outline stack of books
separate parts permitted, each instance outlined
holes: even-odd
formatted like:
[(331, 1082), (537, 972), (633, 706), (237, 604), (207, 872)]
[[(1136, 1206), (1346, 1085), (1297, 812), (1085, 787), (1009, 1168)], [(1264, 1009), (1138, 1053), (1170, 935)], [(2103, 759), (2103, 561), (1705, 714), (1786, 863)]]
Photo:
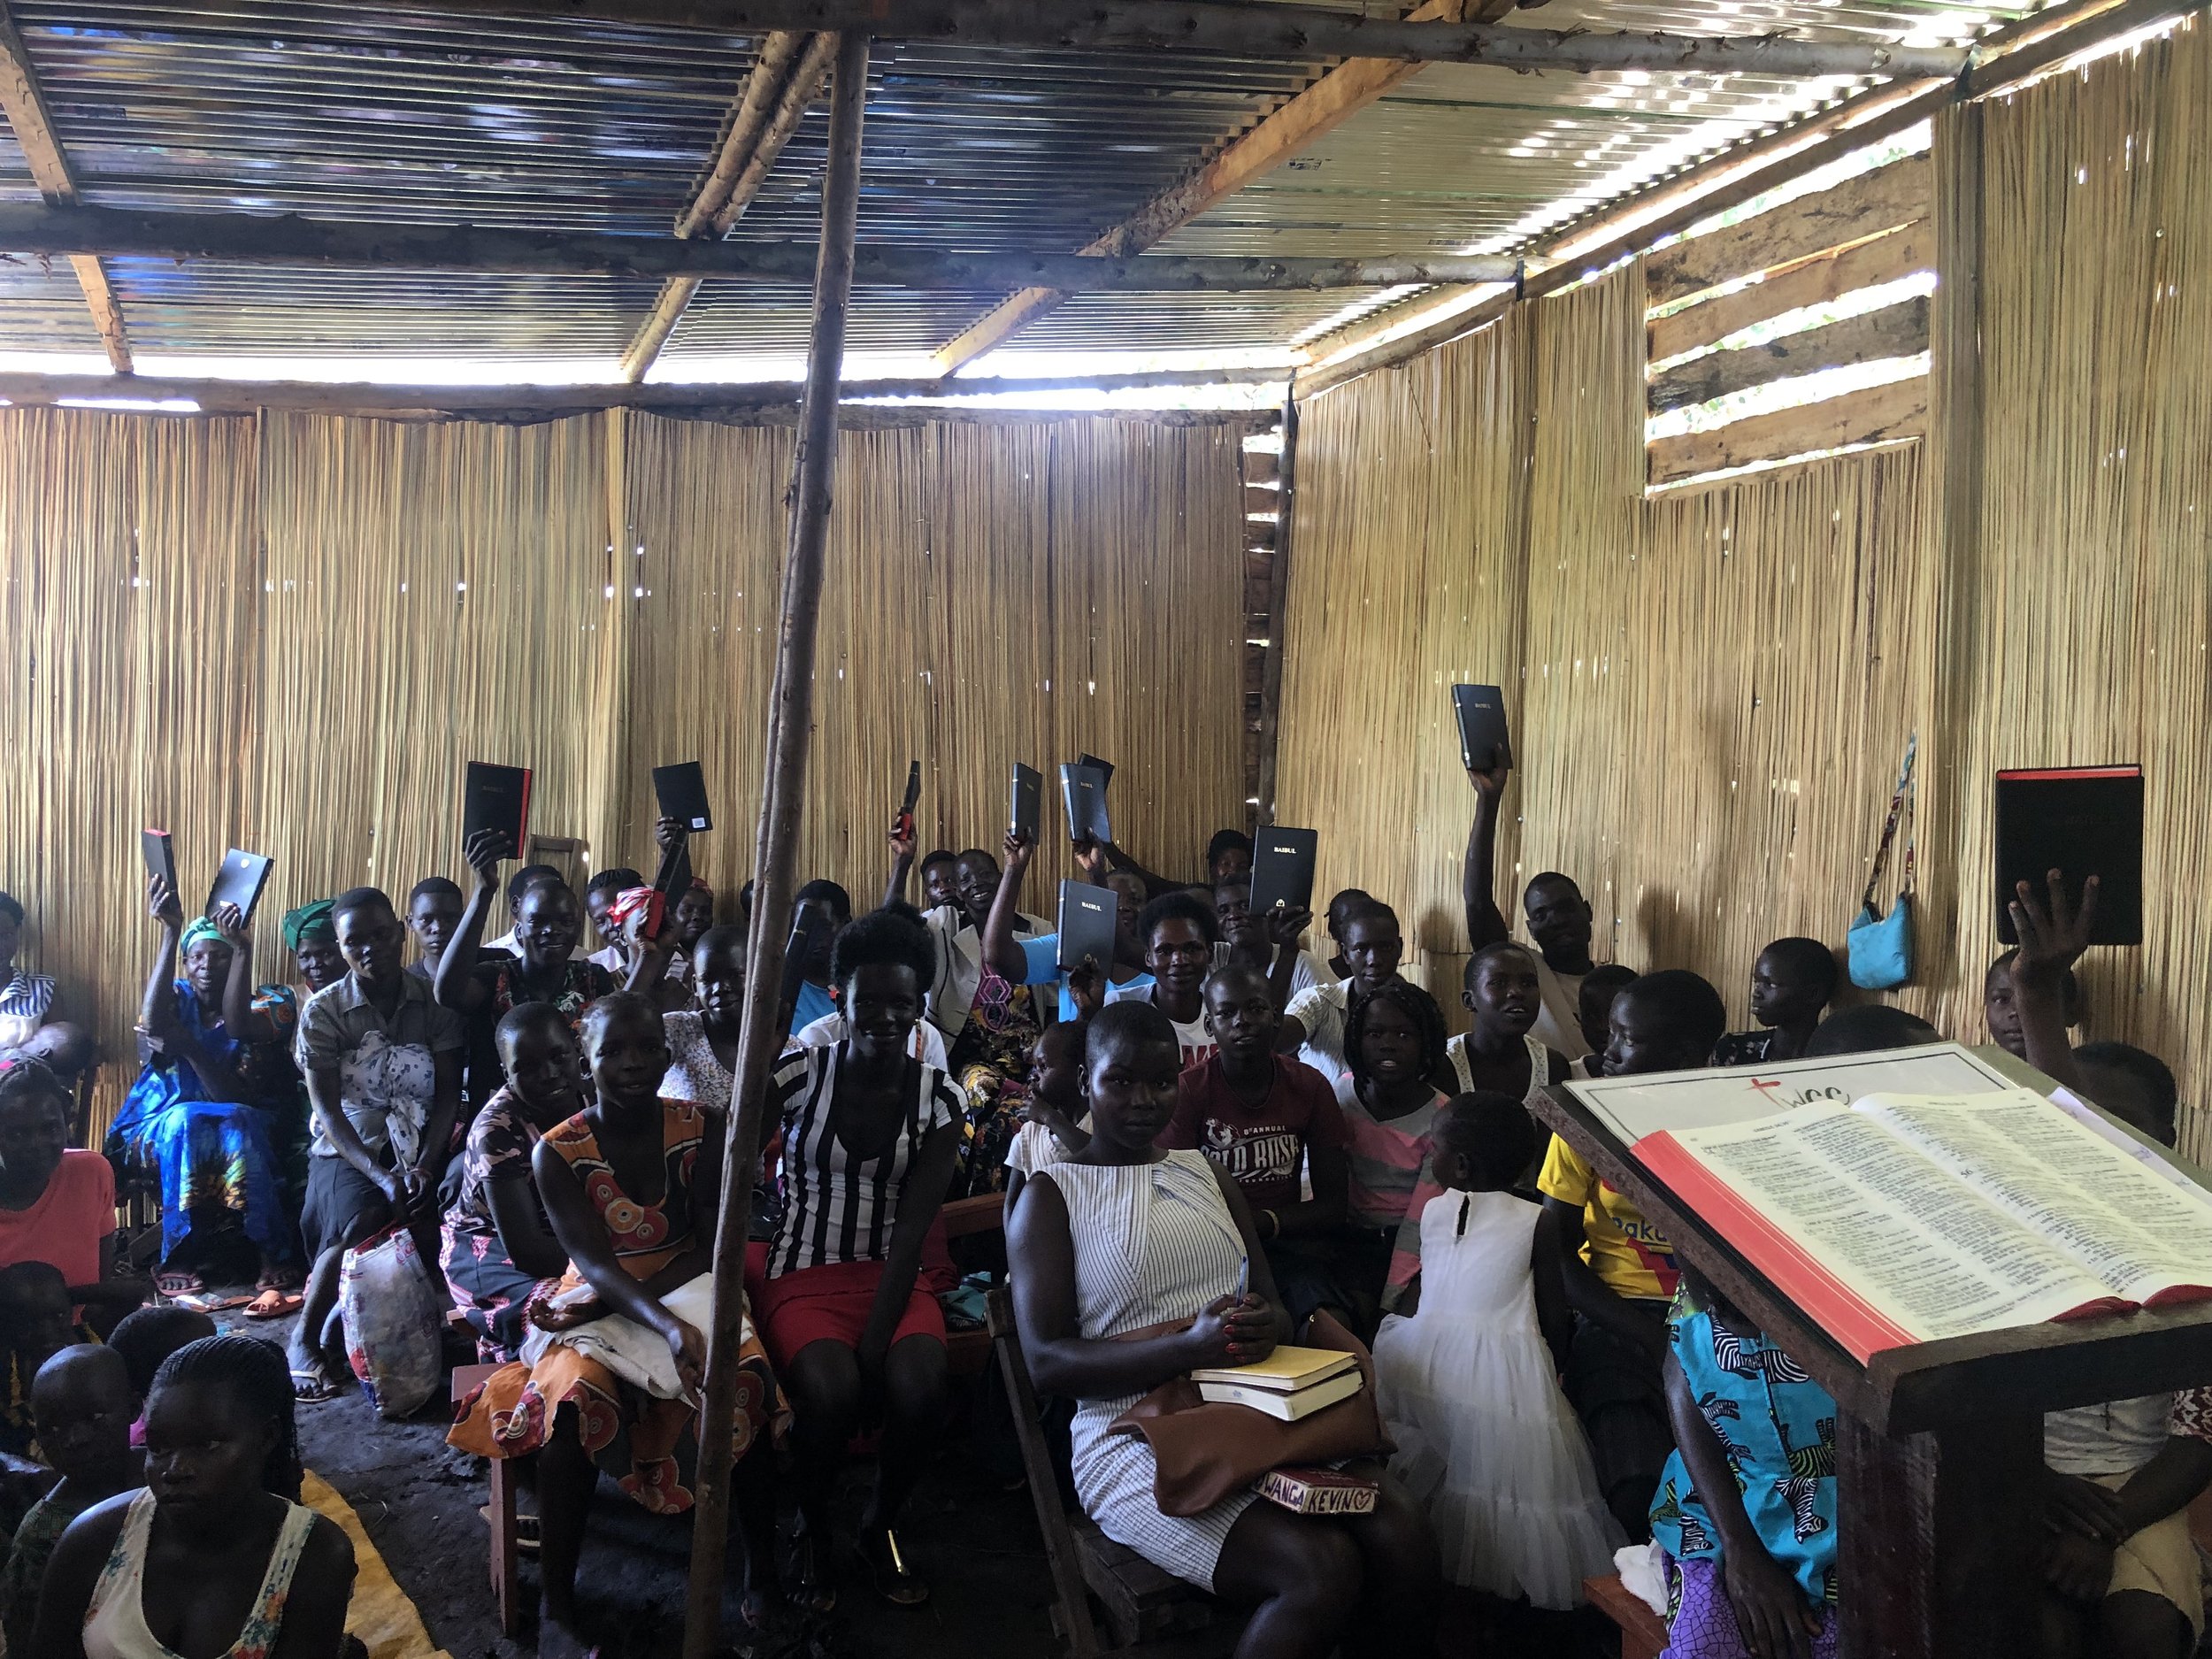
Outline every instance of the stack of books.
[(1295, 1422), (1327, 1406), (1359, 1393), (1364, 1381), (1354, 1354), (1282, 1345), (1263, 1361), (1240, 1367), (1197, 1369), (1190, 1374), (1207, 1402), (1245, 1405), (1284, 1421)]

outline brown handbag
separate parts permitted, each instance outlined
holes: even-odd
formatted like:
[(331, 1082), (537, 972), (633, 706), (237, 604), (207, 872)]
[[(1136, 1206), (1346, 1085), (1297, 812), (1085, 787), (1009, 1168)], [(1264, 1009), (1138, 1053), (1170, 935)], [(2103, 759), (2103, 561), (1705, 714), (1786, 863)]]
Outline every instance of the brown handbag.
[[(1206, 1402), (1187, 1376), (1160, 1386), (1116, 1417), (1109, 1431), (1143, 1434), (1156, 1459), (1156, 1501), (1163, 1514), (1184, 1517), (1202, 1513), (1274, 1469), (1287, 1464), (1317, 1464), (1362, 1455), (1386, 1455), (1394, 1448), (1382, 1429), (1376, 1403), (1373, 1364), (1368, 1350), (1348, 1330), (1325, 1312), (1310, 1320), (1303, 1346), (1351, 1353), (1356, 1356), (1365, 1384), (1359, 1393), (1294, 1422), (1286, 1422), (1248, 1406)], [(1125, 1340), (1188, 1327), (1190, 1320), (1124, 1334)]]

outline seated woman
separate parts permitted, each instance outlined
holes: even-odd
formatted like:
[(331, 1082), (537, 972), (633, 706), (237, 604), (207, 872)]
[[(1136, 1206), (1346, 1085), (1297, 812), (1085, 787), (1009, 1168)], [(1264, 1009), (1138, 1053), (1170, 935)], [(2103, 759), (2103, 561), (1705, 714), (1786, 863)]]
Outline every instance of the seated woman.
[[(119, 1275), (116, 1263), (116, 1202), (112, 1169), (99, 1152), (67, 1148), (71, 1094), (47, 1066), (33, 1060), (0, 1072), (0, 1271), (22, 1263), (47, 1263), (63, 1276), (70, 1302), (84, 1310), (86, 1321), (95, 1332), (106, 1333), (127, 1311), (149, 1299), (149, 1285)], [(25, 1402), (31, 1373), (25, 1372)]]
[(941, 1433), (948, 1384), (944, 1316), (936, 1297), (917, 1283), (925, 1241), (954, 1174), (966, 1102), (942, 1071), (912, 1058), (908, 1047), (937, 957), (926, 930), (895, 911), (876, 910), (839, 934), (831, 967), (849, 1028), (835, 1046), (801, 1048), (786, 1056), (776, 1074), (786, 1191), (783, 1216), (763, 1261), (749, 1263), (753, 1310), (795, 1415), (792, 1439), (805, 1532), (801, 1575), (817, 1608), (833, 1604), (831, 1530), (836, 1478), (850, 1439), (879, 1415), (882, 1430), (874, 1494), (863, 1517), (860, 1552), (879, 1594), (900, 1606), (918, 1606), (929, 1591), (904, 1560), (891, 1528)]
[(169, 1356), (157, 1373), (147, 1409), (147, 1487), (103, 1502), (73, 1521), (56, 1547), (44, 1579), (35, 1647), (41, 1659), (221, 1659), (227, 1655), (266, 1655), (272, 1659), (339, 1659), (356, 1568), (352, 1546), (338, 1525), (298, 1502), (302, 1479), (291, 1385), (282, 1351), (250, 1338), (231, 1334), (195, 1341)]
[[(596, 1000), (584, 1016), (583, 1047), (597, 1101), (541, 1137), (530, 1162), (554, 1238), (572, 1263), (557, 1323), (600, 1312), (618, 1314), (665, 1340), (683, 1387), (695, 1394), (706, 1356), (703, 1333), (670, 1310), (662, 1298), (712, 1269), (724, 1129), (717, 1117), (657, 1094), (669, 1059), (659, 1009), (645, 997), (622, 992)], [(487, 1380), (448, 1438), (452, 1445), (482, 1456), (510, 1457), (538, 1453), (541, 1595), (539, 1651), (549, 1655), (579, 1651), (575, 1578), (596, 1471), (604, 1468), (634, 1499), (657, 1513), (689, 1509), (696, 1454), (692, 1400), (658, 1398), (573, 1348), (554, 1344), (531, 1363), (507, 1365)], [(743, 1467), (735, 1488), (749, 1550), (746, 1616), (757, 1624), (774, 1581), (767, 1556), (774, 1517), (764, 1457), (748, 1454), (764, 1444), (777, 1395), (764, 1355), (748, 1332), (741, 1354), (733, 1450)]]
[(1032, 1174), (1010, 1222), (1010, 1274), (1021, 1339), (1039, 1390), (1079, 1401), (1072, 1427), (1074, 1482), (1083, 1508), (1105, 1533), (1174, 1574), (1254, 1611), (1235, 1651), (1239, 1659), (1319, 1659), (1333, 1653), (1420, 1655), (1432, 1652), (1439, 1572), (1437, 1545), (1425, 1522), (1386, 1479), (1375, 1512), (1360, 1517), (1303, 1517), (1241, 1492), (1191, 1517), (1164, 1515), (1155, 1498), (1156, 1464), (1147, 1440), (1108, 1426), (1149, 1390), (1200, 1367), (1253, 1363), (1272, 1351), (1285, 1328), (1271, 1276), (1239, 1189), (1198, 1151), (1162, 1151), (1154, 1143), (1175, 1106), (1180, 1053), (1173, 1025), (1157, 1008), (1131, 1000), (1110, 1005), (1090, 1021), (1082, 1079), (1094, 1131), (1084, 1149)]
[[(252, 958), (235, 909), (224, 906), (228, 935), (205, 918), (184, 923), (180, 903), (160, 875), (148, 881), (148, 904), (161, 932), (139, 1019), (149, 1056), (107, 1135), (110, 1158), (158, 1173), (164, 1248), (154, 1284), (168, 1298), (199, 1295), (205, 1287), (190, 1263), (226, 1225), (238, 1225), (260, 1256), (259, 1296), (248, 1310), (258, 1317), (296, 1310), (302, 1271), (294, 1224), (287, 1210), (278, 1141), (296, 1134), (298, 1079), (286, 1049), (297, 1011), (288, 987), (268, 986), (249, 993)], [(258, 1041), (234, 1036), (222, 1016), (236, 977), (255, 1016), (247, 1029), (267, 1035)]]
[(585, 1009), (616, 988), (611, 976), (599, 964), (572, 956), (581, 936), (582, 913), (573, 892), (554, 874), (526, 886), (512, 902), (517, 957), (496, 952), (486, 957), (479, 948), (490, 910), (500, 894), (498, 866), (514, 853), (510, 838), (501, 832), (483, 831), (470, 837), (464, 851), (477, 879), (455, 937), (443, 954), (434, 981), (436, 1001), (465, 1016), (480, 1015), (494, 1022), (521, 1002), (550, 1002), (573, 1030), (580, 1030)]
[(50, 1019), (56, 987), (53, 978), (15, 968), (25, 915), (22, 905), (9, 894), (0, 891), (0, 1070), (33, 1059), (45, 1064), (59, 1076), (71, 1079), (95, 1057), (95, 1047), (89, 1034), (74, 1025)]
[(280, 926), (284, 948), (292, 954), (299, 978), (310, 997), (344, 978), (349, 970), (337, 942), (334, 913), (334, 899), (319, 899), (284, 913)]
[(548, 1304), (559, 1289), (570, 1261), (553, 1233), (532, 1172), (532, 1152), (541, 1139), (583, 1110), (579, 1046), (566, 1024), (549, 1003), (525, 1003), (501, 1018), (495, 1038), (506, 1083), (482, 1108), (469, 1128), (462, 1154), (457, 1196), (442, 1218), (441, 1263), (457, 1309), (476, 1333), (480, 1361), (492, 1363), (517, 1361), (533, 1311)]

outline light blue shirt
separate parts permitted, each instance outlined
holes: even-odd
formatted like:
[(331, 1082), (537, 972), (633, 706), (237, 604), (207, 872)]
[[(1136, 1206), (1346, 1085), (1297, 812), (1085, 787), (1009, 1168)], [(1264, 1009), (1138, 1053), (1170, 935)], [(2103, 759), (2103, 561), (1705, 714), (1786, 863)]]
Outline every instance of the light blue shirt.
[[(1059, 987), (1058, 1019), (1070, 1022), (1078, 1018), (1079, 1011), (1068, 987), (1069, 975), (1057, 964), (1057, 932), (1020, 941), (1025, 959), (1023, 984), (1032, 986), (1056, 984)], [(1153, 986), (1154, 979), (1149, 973), (1140, 973), (1128, 980), (1111, 980), (1115, 993), (1123, 995)]]

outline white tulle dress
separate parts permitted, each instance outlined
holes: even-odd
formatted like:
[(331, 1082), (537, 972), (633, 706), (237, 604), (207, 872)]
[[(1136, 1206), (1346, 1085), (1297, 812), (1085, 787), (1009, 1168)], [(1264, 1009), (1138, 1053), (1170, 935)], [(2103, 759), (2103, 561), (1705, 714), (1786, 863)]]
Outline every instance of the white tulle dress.
[(1398, 1450), (1390, 1466), (1429, 1514), (1440, 1541), (1445, 1574), (1453, 1583), (1549, 1609), (1575, 1607), (1584, 1578), (1611, 1572), (1613, 1550), (1625, 1540), (1601, 1498), (1586, 1436), (1561, 1390), (1536, 1317), (1530, 1262), (1539, 1208), (1506, 1192), (1444, 1192), (1427, 1203), (1421, 1218), (1421, 1288), (1416, 1314), (1385, 1318), (1373, 1347), (1379, 1410)]

